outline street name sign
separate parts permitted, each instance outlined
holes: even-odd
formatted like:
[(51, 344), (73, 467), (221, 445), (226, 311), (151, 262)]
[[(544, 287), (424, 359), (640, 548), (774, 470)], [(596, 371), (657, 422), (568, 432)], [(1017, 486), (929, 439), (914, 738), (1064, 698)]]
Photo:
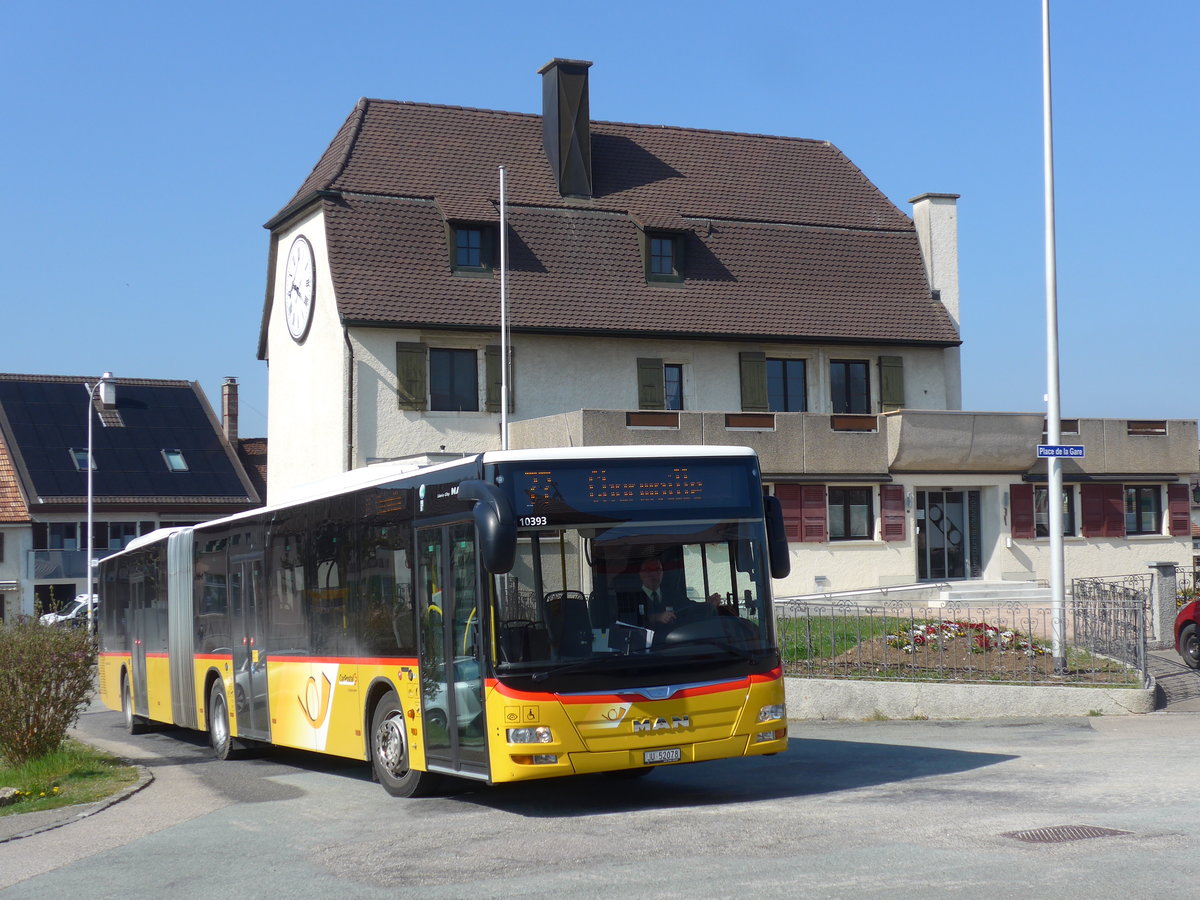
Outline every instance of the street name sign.
[(1036, 448), (1038, 458), (1064, 458), (1081, 459), (1085, 457), (1085, 447), (1082, 445), (1057, 445), (1039, 444)]

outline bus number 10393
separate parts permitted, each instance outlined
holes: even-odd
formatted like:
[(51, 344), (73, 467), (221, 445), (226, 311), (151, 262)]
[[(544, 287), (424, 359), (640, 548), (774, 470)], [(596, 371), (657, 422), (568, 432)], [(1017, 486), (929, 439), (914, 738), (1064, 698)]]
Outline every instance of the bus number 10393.
[(519, 525), (523, 527), (535, 526), (544, 526), (548, 525), (548, 516), (523, 516), (519, 518)]

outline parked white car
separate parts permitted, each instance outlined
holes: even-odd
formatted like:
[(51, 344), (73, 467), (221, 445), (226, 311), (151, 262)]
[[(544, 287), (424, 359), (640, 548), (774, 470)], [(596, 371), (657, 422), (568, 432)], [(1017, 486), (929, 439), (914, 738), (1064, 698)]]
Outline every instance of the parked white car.
[[(88, 614), (88, 596), (81, 594), (59, 611), (43, 614), (39, 620), (42, 625), (62, 625), (81, 624), (86, 622)], [(97, 595), (92, 595), (93, 615), (99, 607), (99, 601)]]

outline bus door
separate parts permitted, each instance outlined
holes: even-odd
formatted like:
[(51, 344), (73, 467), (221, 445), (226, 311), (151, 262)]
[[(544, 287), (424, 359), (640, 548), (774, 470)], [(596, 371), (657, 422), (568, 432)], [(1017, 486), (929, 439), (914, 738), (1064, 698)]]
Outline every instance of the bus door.
[(232, 639), (232, 656), (234, 675), (234, 703), (239, 736), (269, 741), (270, 733), (263, 613), (263, 559), (261, 555), (251, 557), (231, 557), (229, 565), (229, 587)]
[(484, 779), (488, 774), (483, 695), (483, 634), (474, 525), (468, 521), (437, 527), (420, 528), (417, 533), (421, 621), (421, 690), (426, 756), (431, 770)]
[(130, 583), (129, 624), (129, 637), (131, 645), (131, 669), (133, 700), (133, 714), (141, 716), (149, 716), (149, 705), (146, 663), (146, 643), (148, 627), (150, 599), (147, 595), (147, 583), (144, 575), (139, 574), (132, 577)]

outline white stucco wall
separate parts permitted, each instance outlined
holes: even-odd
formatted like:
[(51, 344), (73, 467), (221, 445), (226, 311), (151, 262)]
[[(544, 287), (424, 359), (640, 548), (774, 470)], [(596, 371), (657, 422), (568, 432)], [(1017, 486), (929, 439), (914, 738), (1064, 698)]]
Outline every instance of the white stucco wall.
[[(980, 538), (983, 581), (1050, 581), (1050, 540), (1046, 538), (1012, 540), (1007, 496), (1011, 484), (1020, 483), (1019, 475), (940, 474), (936, 475), (896, 475), (896, 480), (914, 500), (906, 516), (905, 540), (892, 542), (878, 541), (879, 497), (875, 490), (876, 540), (791, 544), (792, 572), (789, 578), (774, 583), (777, 596), (859, 590), (917, 582), (918, 569), (915, 500), (917, 491), (980, 490)], [(1149, 562), (1172, 561), (1181, 566), (1192, 565), (1191, 537), (1173, 537), (1165, 534), (1112, 539), (1072, 537), (1064, 538), (1064, 568), (1066, 579), (1146, 574)], [(1077, 494), (1075, 507), (1078, 533), (1080, 504)]]
[[(272, 306), (268, 327), (267, 352), (269, 369), (268, 408), (268, 435), (270, 451), (269, 501), (274, 501), (280, 491), (344, 471), (347, 457), (345, 345), (329, 271), (323, 216), (319, 211), (271, 238), (277, 242), (274, 260)], [(315, 262), (315, 292), (313, 321), (304, 341), (296, 343), (289, 334), (283, 310), (284, 272), (293, 238), (302, 233), (312, 245)]]
[[(684, 365), (684, 407), (693, 410), (734, 411), (741, 409), (739, 351), (762, 350), (772, 357), (802, 358), (807, 361), (809, 406), (815, 411), (829, 411), (828, 369), (830, 359), (862, 358), (871, 362), (873, 401), (878, 408), (878, 347), (805, 347), (705, 341), (675, 341), (527, 335), (513, 336), (514, 422), (581, 409), (638, 409), (636, 359), (649, 356)], [(350, 331), (354, 370), (356, 466), (373, 459), (404, 457), (436, 452), (472, 452), (500, 447), (499, 413), (475, 412), (401, 411), (396, 398), (395, 349), (396, 342), (424, 342), (431, 346), (475, 349), (480, 353), (479, 392), (485, 394), (482, 352), (485, 346), (498, 343), (498, 334), (355, 328)], [(887, 353), (904, 357), (907, 405), (944, 409), (946, 400), (941, 349), (900, 349)], [(271, 479), (277, 478), (273, 444)], [(272, 380), (279, 376), (272, 360)]]

